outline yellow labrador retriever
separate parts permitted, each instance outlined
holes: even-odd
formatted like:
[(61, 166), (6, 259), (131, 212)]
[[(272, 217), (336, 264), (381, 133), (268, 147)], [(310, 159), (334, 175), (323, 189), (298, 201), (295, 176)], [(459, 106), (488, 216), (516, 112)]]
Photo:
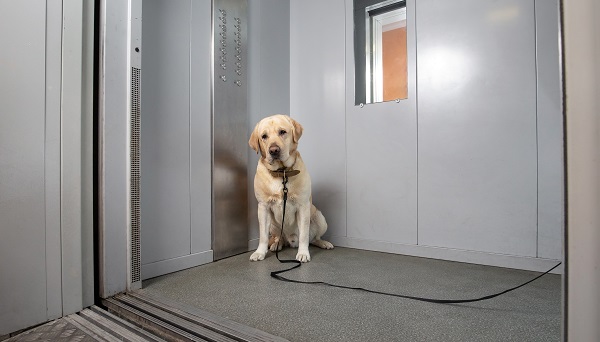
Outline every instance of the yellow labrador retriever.
[[(257, 124), (249, 140), (250, 147), (261, 154), (256, 171), (254, 182), (255, 195), (258, 201), (258, 216), (260, 233), (258, 249), (249, 257), (253, 261), (263, 260), (269, 248), (273, 252), (285, 245), (299, 248), (295, 259), (302, 262), (310, 261), (309, 243), (325, 249), (330, 249), (334, 247), (330, 242), (320, 239), (327, 229), (327, 223), (321, 212), (312, 204), (311, 187), (311, 180), (297, 148), (303, 129), (298, 122), (286, 115), (275, 115), (263, 119)], [(288, 179), (288, 194), (285, 217), (285, 224), (282, 237), (280, 237), (283, 205), (283, 187), (282, 183), (284, 170)]]

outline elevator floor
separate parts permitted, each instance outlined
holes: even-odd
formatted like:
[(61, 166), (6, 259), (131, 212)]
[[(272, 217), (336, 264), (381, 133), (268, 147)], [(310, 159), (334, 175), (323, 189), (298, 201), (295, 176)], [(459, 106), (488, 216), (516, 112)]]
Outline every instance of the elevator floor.
[[(204, 310), (292, 341), (561, 341), (561, 275), (549, 274), (522, 288), (493, 299), (468, 304), (442, 305), (319, 285), (306, 285), (278, 281), (270, 277), (270, 272), (291, 266), (279, 263), (273, 254), (269, 253), (264, 261), (251, 263), (248, 259), (250, 252), (197, 267), (144, 281), (142, 291)], [(531, 279), (540, 273), (336, 247), (331, 251), (311, 247), (312, 261), (284, 275), (291, 279), (326, 282), (381, 291), (433, 298), (448, 299), (476, 298), (505, 290)], [(287, 259), (295, 257), (296, 249), (285, 249), (279, 256)]]

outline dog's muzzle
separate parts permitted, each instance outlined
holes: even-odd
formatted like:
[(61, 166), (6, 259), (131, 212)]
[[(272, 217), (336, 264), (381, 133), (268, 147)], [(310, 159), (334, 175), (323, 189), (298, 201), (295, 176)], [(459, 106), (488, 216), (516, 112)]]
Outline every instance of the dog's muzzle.
[(270, 155), (272, 159), (279, 159), (281, 150), (278, 146), (274, 145), (274, 146), (269, 147), (269, 155)]

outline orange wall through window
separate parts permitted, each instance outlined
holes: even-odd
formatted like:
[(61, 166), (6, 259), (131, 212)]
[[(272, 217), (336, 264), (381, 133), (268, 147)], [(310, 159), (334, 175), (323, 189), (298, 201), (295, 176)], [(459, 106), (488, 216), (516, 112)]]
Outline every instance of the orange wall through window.
[(398, 99), (403, 99), (407, 98), (407, 48), (406, 39), (407, 41), (406, 27), (403, 27), (387, 31), (382, 33), (382, 47), (383, 79), (383, 101), (388, 101)]

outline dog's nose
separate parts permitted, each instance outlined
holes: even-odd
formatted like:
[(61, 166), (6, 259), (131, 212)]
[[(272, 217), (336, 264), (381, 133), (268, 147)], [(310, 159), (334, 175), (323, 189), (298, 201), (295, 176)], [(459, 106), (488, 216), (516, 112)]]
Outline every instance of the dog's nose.
[(280, 148), (277, 146), (271, 146), (269, 149), (269, 154), (272, 156), (277, 156), (280, 152)]

